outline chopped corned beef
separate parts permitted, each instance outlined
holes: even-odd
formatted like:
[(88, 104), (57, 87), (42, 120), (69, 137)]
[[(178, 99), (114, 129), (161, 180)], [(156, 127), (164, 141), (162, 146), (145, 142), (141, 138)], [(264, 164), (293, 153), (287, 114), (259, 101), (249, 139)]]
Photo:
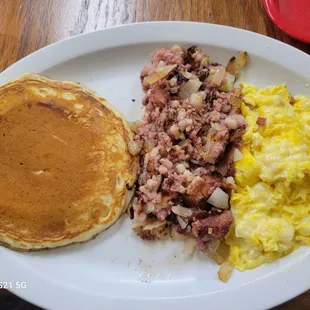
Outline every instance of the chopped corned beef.
[[(223, 239), (228, 231), (233, 219), (229, 204), (225, 210), (207, 202), (218, 187), (221, 193), (230, 195), (233, 187), (231, 180), (234, 172), (233, 153), (235, 148), (240, 145), (240, 138), (245, 129), (245, 121), (240, 112), (241, 99), (241, 91), (228, 81), (228, 75), (224, 67), (217, 63), (209, 63), (209, 57), (195, 45), (186, 50), (176, 45), (171, 48), (162, 48), (152, 53), (152, 62), (142, 70), (140, 76), (145, 94), (143, 101), (145, 108), (143, 118), (135, 132), (134, 142), (140, 153), (140, 176), (136, 186), (136, 197), (133, 202), (131, 214), (134, 215), (136, 233), (143, 239), (159, 238), (167, 233), (169, 227), (178, 233), (195, 238), (197, 247), (201, 250), (210, 239)], [(265, 119), (259, 118), (256, 124), (264, 125)]]

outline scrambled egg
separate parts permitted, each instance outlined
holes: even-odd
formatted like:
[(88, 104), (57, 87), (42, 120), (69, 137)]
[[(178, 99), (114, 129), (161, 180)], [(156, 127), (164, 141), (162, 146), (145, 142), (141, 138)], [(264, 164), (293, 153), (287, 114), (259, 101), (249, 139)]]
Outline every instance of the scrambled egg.
[[(290, 101), (291, 97), (286, 85), (282, 85), (258, 89), (252, 85), (243, 84), (242, 89), (244, 100), (242, 107), (242, 114), (246, 117), (247, 128), (243, 138), (243, 146), (241, 150), (243, 158), (236, 163), (236, 188), (231, 198), (231, 206), (235, 221), (226, 239), (230, 247), (230, 261), (240, 270), (252, 269), (264, 263), (271, 262), (303, 245), (310, 245), (310, 99), (300, 96), (294, 98), (295, 102), (291, 105)], [(266, 118), (266, 124), (262, 126), (257, 124), (258, 117)]]

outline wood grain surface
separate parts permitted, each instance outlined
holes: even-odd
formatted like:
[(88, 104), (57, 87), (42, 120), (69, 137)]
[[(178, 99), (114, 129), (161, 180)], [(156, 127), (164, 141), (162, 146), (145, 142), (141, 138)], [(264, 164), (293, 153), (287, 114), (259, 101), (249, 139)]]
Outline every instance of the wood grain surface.
[[(0, 0), (0, 72), (21, 58), (36, 50), (49, 44), (64, 38), (116, 25), (147, 21), (173, 20), (196, 21), (228, 25), (253, 31), (275, 38), (310, 53), (310, 46), (290, 38), (274, 26), (266, 15), (260, 0)], [(277, 309), (310, 309), (310, 293), (308, 292), (276, 308)], [(2, 290), (0, 297), (0, 309), (4, 309), (1, 305), (2, 299), (5, 294)], [(21, 309), (32, 309), (27, 306)]]

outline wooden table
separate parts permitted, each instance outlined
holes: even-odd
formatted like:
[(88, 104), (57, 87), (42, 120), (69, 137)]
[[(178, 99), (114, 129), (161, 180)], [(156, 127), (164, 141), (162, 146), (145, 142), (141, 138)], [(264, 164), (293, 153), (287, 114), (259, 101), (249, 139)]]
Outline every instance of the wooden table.
[[(265, 13), (260, 0), (0, 0), (0, 72), (21, 58), (42, 47), (64, 38), (111, 26), (136, 22), (160, 20), (177, 20), (205, 22), (228, 25), (253, 31), (281, 40), (310, 54), (310, 46), (291, 39), (272, 24)], [(276, 308), (277, 309), (310, 309), (310, 291)], [(0, 307), (4, 295), (3, 291), (0, 295)]]

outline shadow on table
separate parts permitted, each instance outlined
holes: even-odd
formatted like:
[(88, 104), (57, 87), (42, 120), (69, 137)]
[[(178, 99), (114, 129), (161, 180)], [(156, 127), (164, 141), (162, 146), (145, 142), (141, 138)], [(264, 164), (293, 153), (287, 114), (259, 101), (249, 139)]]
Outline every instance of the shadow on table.
[[(0, 310), (43, 310), (43, 309), (27, 302), (9, 292), (5, 290), (0, 289)], [(304, 310), (309, 310), (310, 308), (309, 304), (310, 290), (303, 294), (304, 297), (297, 307), (296, 306), (296, 300), (292, 300), (287, 302), (286, 303), (271, 309), (269, 310), (289, 310), (293, 309)]]
[(23, 300), (7, 291), (3, 290), (0, 289), (0, 309), (3, 310), (42, 310), (42, 308), (40, 308)]

